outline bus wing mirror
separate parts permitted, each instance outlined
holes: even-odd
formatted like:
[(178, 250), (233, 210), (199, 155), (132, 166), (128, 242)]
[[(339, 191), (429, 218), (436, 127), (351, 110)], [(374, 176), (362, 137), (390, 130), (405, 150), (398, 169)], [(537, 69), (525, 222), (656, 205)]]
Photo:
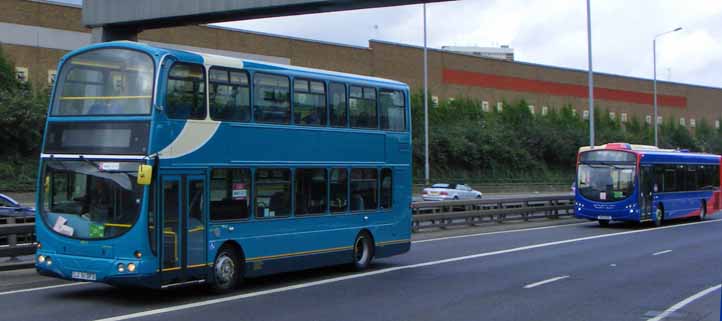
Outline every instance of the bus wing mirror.
[(152, 171), (152, 166), (150, 165), (139, 165), (138, 169), (137, 178), (137, 183), (140, 185), (148, 185), (151, 183)]

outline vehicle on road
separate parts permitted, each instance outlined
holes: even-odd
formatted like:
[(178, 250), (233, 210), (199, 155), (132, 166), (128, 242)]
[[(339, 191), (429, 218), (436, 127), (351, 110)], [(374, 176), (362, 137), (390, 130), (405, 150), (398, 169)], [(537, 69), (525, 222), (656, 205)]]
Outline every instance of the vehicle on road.
[(476, 190), (475, 190), (464, 184), (435, 183), (430, 187), (423, 189), (422, 196), (423, 200), (428, 201), (458, 200), (467, 199), (482, 199), (482, 193)]
[(719, 155), (692, 153), (684, 151), (659, 149), (654, 147), (634, 145), (623, 143), (612, 143), (592, 148), (586, 147), (580, 148), (577, 164), (577, 186), (575, 194), (575, 217), (598, 221), (600, 225), (605, 226), (614, 221), (651, 222), (658, 226), (667, 220), (692, 217), (702, 219), (720, 209), (722, 202), (722, 196), (720, 192), (720, 171), (721, 159)]
[(48, 115), (37, 184), (38, 196), (36, 268), (40, 274), (66, 279), (101, 282), (117, 285), (165, 287), (191, 283), (208, 283), (220, 291), (231, 289), (244, 278), (345, 263), (362, 270), (374, 259), (404, 253), (411, 248), (411, 145), (408, 85), (391, 80), (168, 49), (132, 42), (109, 42), (76, 49), (61, 60)]
[(4, 194), (0, 194), (0, 217), (31, 217), (35, 215), (35, 209), (31, 207), (24, 206), (19, 203), (12, 198)]

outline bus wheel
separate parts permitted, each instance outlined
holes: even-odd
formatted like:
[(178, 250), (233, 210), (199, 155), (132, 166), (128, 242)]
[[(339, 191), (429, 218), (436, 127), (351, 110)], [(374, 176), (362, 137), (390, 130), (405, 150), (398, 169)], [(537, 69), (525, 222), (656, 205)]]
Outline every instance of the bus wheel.
[(700, 221), (704, 221), (706, 218), (706, 206), (705, 202), (702, 202), (702, 203), (699, 216), (698, 218)]
[(238, 254), (231, 247), (223, 247), (218, 253), (213, 265), (210, 285), (213, 290), (217, 292), (226, 292), (235, 288), (239, 282), (241, 269), (239, 263)]
[(609, 226), (610, 222), (609, 220), (598, 220), (599, 225), (603, 227), (605, 227)]
[(353, 265), (354, 269), (358, 271), (366, 269), (370, 264), (373, 257), (374, 247), (373, 242), (370, 236), (365, 232), (361, 232), (357, 237), (354, 243), (354, 253), (353, 257), (354, 261)]
[(662, 225), (663, 224), (664, 216), (663, 218), (664, 214), (663, 210), (661, 207), (657, 207), (655, 212), (655, 216), (654, 225), (658, 227)]

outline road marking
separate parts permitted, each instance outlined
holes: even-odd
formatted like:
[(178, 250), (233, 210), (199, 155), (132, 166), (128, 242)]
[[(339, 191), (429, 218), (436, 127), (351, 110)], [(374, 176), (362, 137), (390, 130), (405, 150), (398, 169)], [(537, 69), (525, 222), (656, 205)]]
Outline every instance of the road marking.
[(568, 275), (564, 275), (566, 276), (561, 276), (552, 278), (534, 283), (529, 284), (524, 286), (525, 289), (529, 289), (532, 288), (539, 286), (557, 281), (571, 277)]
[(521, 232), (539, 230), (557, 228), (580, 225), (591, 224), (588, 222), (584, 222), (580, 223), (576, 223), (559, 225), (538, 227), (532, 228), (521, 229), (502, 231), (488, 232), (472, 234), (460, 235), (444, 237), (435, 238), (412, 241), (412, 243), (421, 243), (428, 242), (445, 240), (462, 238), (482, 236), (491, 235)]
[(722, 284), (719, 284), (714, 286), (700, 292), (683, 300), (672, 306), (655, 317), (647, 320), (649, 321), (659, 321), (679, 310), (685, 306), (700, 298), (721, 288)]
[(651, 254), (654, 256), (660, 255), (672, 252), (672, 250), (663, 250), (665, 251), (661, 251)]
[(10, 291), (4, 292), (0, 292), (0, 296), (6, 295), (13, 294), (28, 292), (50, 289), (64, 287), (88, 284), (87, 282), (77, 282), (73, 283), (69, 283), (50, 286), (41, 287), (24, 289)]
[(399, 271), (462, 261), (479, 258), (523, 251), (590, 240), (626, 235), (657, 231), (700, 224), (718, 223), (722, 221), (718, 220), (696, 222), (682, 225), (676, 225), (666, 226), (648, 229), (622, 232), (584, 237), (558, 241), (537, 244), (502, 250), (493, 251), (420, 263), (393, 267), (350, 275), (330, 278), (321, 280), (281, 287), (260, 291), (236, 295), (220, 298), (168, 307), (95, 320), (96, 321), (120, 321), (155, 315), (200, 307), (221, 303), (254, 297), (312, 287), (349, 280), (367, 277)]

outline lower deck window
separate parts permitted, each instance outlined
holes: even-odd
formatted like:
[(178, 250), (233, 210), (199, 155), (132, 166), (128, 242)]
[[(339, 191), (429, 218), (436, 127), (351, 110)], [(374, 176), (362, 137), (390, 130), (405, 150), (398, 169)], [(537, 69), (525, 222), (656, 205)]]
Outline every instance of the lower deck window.
[(251, 177), (249, 169), (236, 169), (215, 169), (211, 170), (210, 215), (211, 220), (221, 220), (244, 219), (249, 218)]
[(291, 211), (291, 175), (289, 169), (257, 169), (255, 175), (255, 209), (256, 217), (260, 218), (283, 217), (289, 216)]
[(377, 170), (373, 168), (356, 168), (351, 170), (351, 211), (359, 211), (372, 210), (377, 208), (377, 197), (378, 175)]

